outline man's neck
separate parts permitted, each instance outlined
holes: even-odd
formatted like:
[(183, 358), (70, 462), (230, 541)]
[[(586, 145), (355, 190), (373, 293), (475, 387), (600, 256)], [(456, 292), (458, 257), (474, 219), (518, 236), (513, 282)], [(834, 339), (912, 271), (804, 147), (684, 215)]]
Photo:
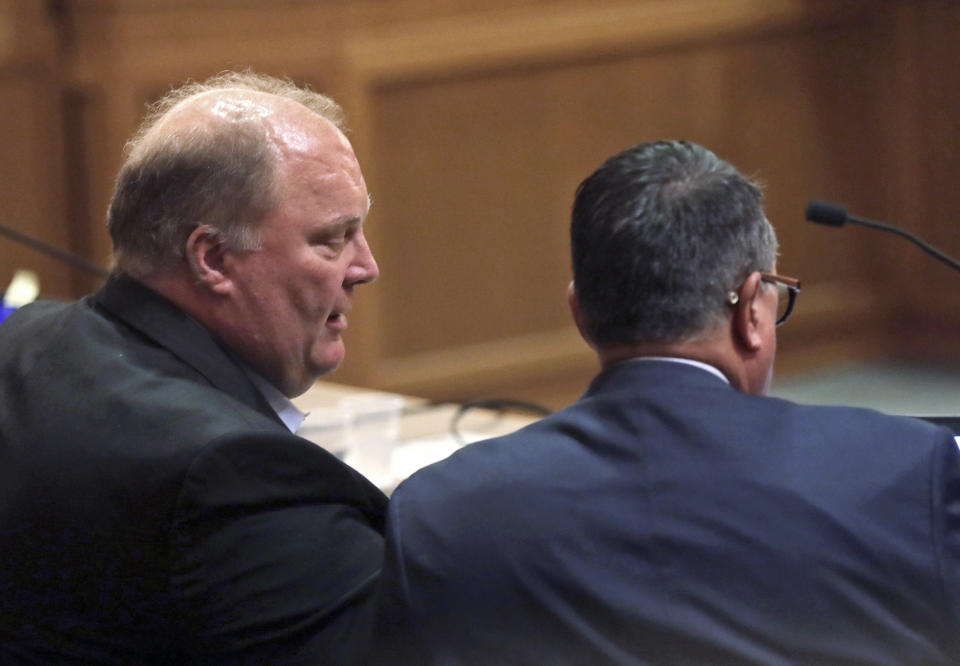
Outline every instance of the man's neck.
[(599, 349), (598, 353), (602, 366), (606, 368), (618, 363), (637, 358), (672, 358), (705, 364), (719, 371), (734, 388), (741, 391), (745, 390), (746, 382), (742, 366), (738, 361), (738, 357), (731, 343), (721, 336), (699, 338), (694, 340), (660, 344), (610, 345)]

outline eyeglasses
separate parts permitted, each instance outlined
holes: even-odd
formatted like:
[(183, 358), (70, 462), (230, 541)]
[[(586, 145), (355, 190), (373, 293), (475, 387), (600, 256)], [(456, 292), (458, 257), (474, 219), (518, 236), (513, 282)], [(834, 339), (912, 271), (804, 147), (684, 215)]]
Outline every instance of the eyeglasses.
[(777, 318), (775, 322), (776, 327), (782, 325), (790, 316), (794, 307), (796, 297), (800, 290), (801, 285), (801, 281), (795, 278), (769, 273), (760, 272), (760, 278), (762, 281), (775, 284), (778, 290)]

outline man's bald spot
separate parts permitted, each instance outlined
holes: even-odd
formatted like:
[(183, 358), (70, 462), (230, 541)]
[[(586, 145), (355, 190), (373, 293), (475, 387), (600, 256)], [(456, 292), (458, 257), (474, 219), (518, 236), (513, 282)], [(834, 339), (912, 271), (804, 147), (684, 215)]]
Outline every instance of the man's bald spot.
[(283, 116), (304, 114), (319, 120), (330, 121), (297, 102), (274, 94), (239, 88), (228, 88), (205, 91), (181, 100), (160, 117), (147, 131), (131, 156), (135, 160), (136, 154), (149, 150), (154, 144), (177, 136), (188, 137), (192, 134), (215, 131), (219, 124), (258, 126), (264, 133), (269, 144), (276, 150), (276, 125)]

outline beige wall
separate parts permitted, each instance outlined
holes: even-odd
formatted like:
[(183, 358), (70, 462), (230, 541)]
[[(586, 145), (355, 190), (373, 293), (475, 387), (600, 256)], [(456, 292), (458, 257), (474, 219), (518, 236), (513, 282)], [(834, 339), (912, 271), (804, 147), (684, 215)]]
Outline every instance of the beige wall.
[[(573, 189), (605, 156), (641, 140), (675, 136), (701, 142), (768, 184), (768, 212), (782, 239), (781, 271), (805, 280), (798, 311), (781, 337), (780, 367), (783, 372), (862, 357), (916, 357), (959, 365), (960, 283), (957, 276), (900, 240), (855, 228), (838, 230), (812, 226), (801, 219), (807, 198), (835, 199), (864, 216), (897, 221), (958, 256), (957, 130), (960, 2), (941, 0), (629, 0), (318, 0), (64, 0), (56, 15), (43, 11), (44, 3), (0, 2), (0, 25), (27, 25), (46, 38), (42, 48), (0, 37), (4, 107), (30, 111), (0, 118), (7, 160), (20, 166), (0, 191), (0, 211), (19, 226), (106, 263), (109, 247), (101, 219), (123, 144), (147, 102), (179, 80), (247, 66), (311, 83), (344, 103), (375, 204), (367, 227), (384, 275), (376, 285), (362, 290), (348, 340), (349, 358), (336, 379), (444, 398), (510, 394), (562, 403), (580, 391), (595, 369), (591, 355), (569, 324), (563, 297), (569, 274), (566, 230)], [(73, 296), (97, 284), (39, 262), (50, 295)], [(0, 284), (25, 256), (0, 241)]]

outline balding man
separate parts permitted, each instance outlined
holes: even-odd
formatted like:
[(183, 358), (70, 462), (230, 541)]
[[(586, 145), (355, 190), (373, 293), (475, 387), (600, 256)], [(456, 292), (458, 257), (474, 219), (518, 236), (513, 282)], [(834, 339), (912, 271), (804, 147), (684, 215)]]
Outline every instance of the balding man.
[(116, 264), (100, 291), (74, 304), (41, 302), (19, 309), (0, 329), (0, 663), (171, 664), (191, 663), (348, 664), (361, 660), (369, 638), (369, 598), (380, 569), (385, 496), (363, 478), (318, 447), (293, 435), (303, 417), (290, 401), (344, 359), (343, 333), (356, 285), (374, 281), (379, 271), (362, 232), (370, 201), (354, 152), (343, 132), (340, 110), (333, 100), (281, 80), (250, 74), (227, 74), (179, 89), (160, 102), (130, 144), (107, 215)]

